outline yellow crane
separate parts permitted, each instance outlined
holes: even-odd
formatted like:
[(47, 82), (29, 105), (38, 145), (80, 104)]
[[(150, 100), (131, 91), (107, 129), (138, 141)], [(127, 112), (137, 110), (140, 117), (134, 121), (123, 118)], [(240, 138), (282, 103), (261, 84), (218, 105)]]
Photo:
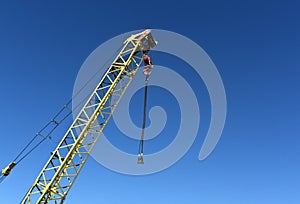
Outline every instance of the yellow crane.
[[(73, 121), (71, 125), (64, 135), (56, 148), (51, 154), (49, 159), (26, 194), (21, 202), (23, 204), (29, 204), (36, 203), (40, 204), (55, 203), (63, 203), (67, 195), (88, 158), (94, 146), (124, 94), (129, 85), (143, 61), (145, 54), (154, 47), (156, 43), (151, 34), (151, 30), (148, 29), (142, 32), (132, 35), (124, 42), (120, 52), (117, 55), (113, 62), (107, 70), (100, 81), (86, 101), (78, 115)], [(13, 162), (2, 170), (2, 175), (7, 176), (17, 163)], [(55, 120), (51, 122), (58, 124)]]

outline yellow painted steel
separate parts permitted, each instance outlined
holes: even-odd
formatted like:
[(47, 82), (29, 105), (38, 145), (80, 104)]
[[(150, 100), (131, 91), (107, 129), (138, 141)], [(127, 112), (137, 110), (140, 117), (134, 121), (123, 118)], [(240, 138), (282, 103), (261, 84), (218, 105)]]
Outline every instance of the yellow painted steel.
[(37, 203), (41, 204), (52, 203), (63, 203), (70, 189), (81, 170), (94, 146), (99, 138), (130, 83), (138, 70), (142, 62), (142, 56), (148, 51), (156, 45), (151, 34), (151, 30), (144, 30), (146, 31), (131, 36), (125, 41), (121, 50), (96, 87), (75, 119), (70, 127), (65, 134), (55, 150), (52, 153), (50, 158), (21, 202), (23, 204), (28, 204)]
[(3, 176), (8, 176), (13, 168), (17, 165), (16, 164), (15, 162), (11, 162), (8, 166), (3, 169), (2, 170), (1, 172)]

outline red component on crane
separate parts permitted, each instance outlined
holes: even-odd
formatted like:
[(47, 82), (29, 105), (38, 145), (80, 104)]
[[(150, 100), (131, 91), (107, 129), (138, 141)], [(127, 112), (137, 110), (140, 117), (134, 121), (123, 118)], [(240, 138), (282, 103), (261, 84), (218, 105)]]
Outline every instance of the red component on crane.
[(151, 69), (153, 66), (153, 64), (149, 56), (148, 55), (144, 55), (143, 58), (144, 64), (145, 66), (143, 70), (144, 75), (146, 75), (146, 81), (147, 81), (151, 73)]
[(144, 55), (143, 57), (144, 65), (146, 66), (153, 65), (151, 59), (150, 61), (150, 57), (148, 55)]

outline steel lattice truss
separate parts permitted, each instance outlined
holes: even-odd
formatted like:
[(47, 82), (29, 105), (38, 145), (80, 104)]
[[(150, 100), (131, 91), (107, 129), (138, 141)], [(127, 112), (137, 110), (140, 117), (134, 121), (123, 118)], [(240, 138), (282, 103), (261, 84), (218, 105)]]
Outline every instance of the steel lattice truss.
[(21, 202), (23, 204), (39, 203), (43, 204), (50, 203), (63, 203), (69, 191), (89, 156), (94, 146), (99, 138), (130, 83), (134, 77), (142, 62), (142, 58), (143, 54), (150, 50), (157, 43), (153, 40), (150, 29), (145, 31), (131, 36), (125, 41), (121, 50), (98, 84), (73, 122), (63, 137), (56, 149), (52, 153), (50, 158)]

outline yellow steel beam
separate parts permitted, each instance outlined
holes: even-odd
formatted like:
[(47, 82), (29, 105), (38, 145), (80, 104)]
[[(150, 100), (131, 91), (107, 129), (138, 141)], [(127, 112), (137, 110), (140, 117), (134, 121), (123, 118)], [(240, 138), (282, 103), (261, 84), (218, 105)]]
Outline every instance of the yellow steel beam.
[[(99, 138), (130, 83), (138, 70), (142, 62), (142, 55), (156, 45), (152, 37), (150, 29), (145, 31), (131, 36), (124, 42), (122, 49), (104, 75), (69, 128), (36, 179), (23, 199), (21, 203), (25, 204), (40, 203), (38, 204), (55, 203), (63, 203), (70, 189), (81, 170), (94, 146)], [(111, 100), (113, 96), (115, 100)]]

